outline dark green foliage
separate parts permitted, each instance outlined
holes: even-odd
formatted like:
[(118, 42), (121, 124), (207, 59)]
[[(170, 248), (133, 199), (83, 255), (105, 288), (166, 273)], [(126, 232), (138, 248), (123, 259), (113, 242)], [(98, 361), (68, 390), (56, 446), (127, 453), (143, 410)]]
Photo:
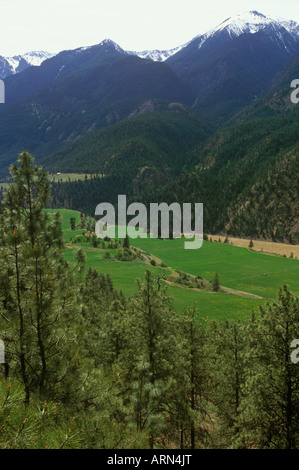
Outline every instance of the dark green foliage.
[(205, 230), (211, 233), (219, 233), (225, 229), (232, 236), (274, 239), (278, 241), (288, 241), (291, 236), (293, 240), (298, 240), (298, 208), (296, 204), (298, 197), (297, 179), (293, 177), (298, 171), (298, 130), (299, 115), (297, 111), (291, 111), (275, 117), (250, 121), (220, 130), (206, 143), (198, 148), (197, 163), (193, 170), (180, 175), (177, 179), (152, 193), (144, 194), (143, 199), (146, 203), (153, 201), (170, 203), (187, 201), (204, 203)]
[[(24, 385), (26, 403), (29, 404), (31, 396), (46, 399), (53, 397), (61, 399), (72, 393), (71, 381), (80, 375), (78, 364), (80, 353), (80, 342), (81, 318), (75, 299), (78, 288), (73, 286), (72, 276), (63, 259), (62, 250), (63, 242), (59, 214), (51, 218), (43, 209), (47, 203), (50, 188), (45, 171), (33, 164), (33, 158), (24, 151), (19, 157), (18, 164), (11, 168), (13, 182), (5, 198), (0, 237), (2, 262), (0, 274), (1, 278), (1, 320), (7, 340), (7, 353), (13, 373)], [(82, 253), (78, 251), (78, 267), (82, 266)], [(78, 341), (77, 348), (73, 344)]]
[(210, 135), (210, 127), (205, 122), (184, 106), (179, 104), (170, 104), (152, 100), (148, 105), (149, 109), (136, 116), (102, 130), (93, 132), (78, 141), (43, 159), (43, 164), (52, 171), (71, 172), (77, 171), (86, 173), (107, 175), (130, 171), (135, 177), (139, 175), (139, 179), (145, 179), (146, 175), (139, 174), (143, 168), (148, 166), (163, 173), (167, 176), (170, 170), (180, 170), (188, 161), (195, 146)]
[(191, 449), (208, 447), (211, 443), (211, 437), (210, 433), (212, 422), (209, 405), (208, 406), (211, 386), (210, 344), (209, 346), (210, 338), (207, 326), (204, 321), (196, 321), (196, 309), (190, 307), (184, 314), (182, 321), (182, 333), (183, 347), (181, 360), (183, 372), (180, 385), (178, 388), (181, 395), (181, 400), (176, 418), (180, 416), (180, 425), (181, 429), (180, 436), (181, 448), (187, 447)]
[(213, 430), (213, 442), (216, 447), (227, 448), (234, 446), (236, 437), (239, 435), (240, 430), (238, 421), (241, 401), (244, 395), (243, 391), (245, 376), (245, 359), (247, 351), (247, 340), (245, 327), (240, 322), (236, 323), (227, 322), (223, 323), (215, 323), (210, 326), (209, 333), (212, 342), (210, 352), (213, 358), (211, 365), (211, 372), (213, 386), (211, 392), (211, 400), (215, 407), (215, 413), (218, 418), (217, 425)]
[[(291, 111), (277, 116), (245, 122), (219, 131), (206, 142), (202, 142), (197, 149), (176, 145), (177, 140), (170, 140), (176, 149), (169, 147), (163, 165), (158, 167), (158, 152), (145, 153), (144, 147), (139, 147), (139, 152), (133, 153), (127, 153), (121, 145), (116, 154), (127, 158), (117, 158), (117, 168), (113, 169), (113, 158), (108, 161), (108, 170), (116, 173), (112, 176), (71, 183), (57, 183), (52, 186), (52, 205), (73, 208), (93, 214), (97, 203), (102, 199), (117, 205), (117, 194), (126, 194), (132, 200), (137, 200), (146, 204), (154, 202), (204, 202), (204, 210), (205, 230), (211, 233), (218, 233), (226, 229), (231, 236), (272, 239), (276, 241), (297, 241), (298, 237), (297, 223), (298, 219), (298, 212), (296, 203), (298, 191), (297, 182), (293, 175), (298, 173), (297, 143), (298, 111)], [(189, 165), (177, 177), (180, 166), (184, 164), (189, 156)], [(141, 117), (146, 123), (157, 117)], [(140, 170), (143, 165), (150, 166), (151, 170)], [(64, 155), (67, 162), (73, 152)], [(78, 154), (86, 155), (83, 148)], [(93, 167), (93, 171), (99, 171), (99, 167)], [(177, 154), (177, 159), (171, 157)], [(88, 161), (87, 155), (83, 160)], [(161, 180), (161, 171), (164, 175)]]
[(248, 324), (247, 332), (249, 347), (249, 352), (246, 367), (246, 378), (243, 390), (244, 397), (240, 404), (240, 415), (238, 421), (239, 435), (235, 445), (243, 447), (254, 447), (272, 449), (293, 449), (299, 447), (299, 371), (298, 364), (291, 363), (291, 342), (298, 337), (299, 319), (299, 300), (289, 292), (285, 285), (280, 291), (276, 302), (261, 309), (261, 316)]
[(137, 257), (137, 256), (134, 251), (126, 247), (124, 248), (119, 248), (116, 253), (115, 258), (120, 261), (132, 261), (136, 259)]
[(71, 216), (70, 221), (71, 230), (75, 230), (76, 226), (75, 219), (76, 218), (72, 217)]
[(215, 275), (212, 281), (212, 291), (214, 292), (218, 292), (220, 288), (219, 278), (218, 273), (215, 273)]
[(130, 243), (128, 235), (126, 235), (123, 242), (123, 248), (129, 249), (130, 247)]
[(160, 284), (154, 282), (150, 272), (146, 270), (144, 283), (139, 283), (139, 291), (132, 299), (129, 306), (131, 333), (134, 338), (130, 344), (128, 353), (131, 358), (126, 380), (130, 388), (130, 401), (135, 414), (130, 418), (138, 430), (147, 430), (149, 437), (149, 447), (152, 448), (161, 430), (166, 426), (164, 413), (169, 408), (169, 394), (171, 394), (171, 385), (175, 379), (176, 372), (175, 368), (178, 351), (177, 339), (173, 332), (176, 326), (177, 319), (171, 306), (165, 290)]

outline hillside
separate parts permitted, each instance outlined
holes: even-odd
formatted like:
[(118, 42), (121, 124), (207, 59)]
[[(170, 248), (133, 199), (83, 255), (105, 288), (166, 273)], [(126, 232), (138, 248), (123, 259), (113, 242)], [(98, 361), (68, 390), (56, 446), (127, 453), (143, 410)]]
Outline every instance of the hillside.
[(244, 121), (259, 118), (275, 116), (287, 111), (297, 109), (297, 105), (291, 101), (291, 94), (294, 89), (290, 86), (293, 80), (299, 77), (299, 54), (296, 54), (294, 57), (281, 67), (274, 77), (269, 85), (269, 91), (264, 97), (258, 100), (254, 100), (254, 102), (237, 113), (229, 119), (227, 124), (233, 124)]
[(230, 18), (217, 27), (203, 35), (197, 37), (178, 53), (169, 58), (166, 62), (184, 82), (193, 90), (197, 97), (194, 108), (201, 116), (212, 119), (222, 124), (235, 113), (269, 91), (269, 87), (274, 77), (281, 67), (299, 52), (298, 24), (294, 30), (292, 24), (282, 24), (254, 11), (248, 13), (246, 18), (240, 17)]
[(142, 167), (147, 166), (158, 169), (166, 174), (172, 170), (181, 170), (187, 163), (195, 146), (201, 141), (205, 140), (211, 133), (211, 127), (187, 108), (179, 103), (166, 103), (154, 100), (148, 100), (125, 120), (119, 123), (91, 133), (75, 142), (66, 146), (57, 152), (44, 158), (42, 162), (52, 172), (68, 172), (75, 171), (89, 173), (102, 173), (106, 175), (115, 174), (121, 171), (127, 171), (137, 173)]
[[(220, 130), (196, 152), (197, 162), (193, 170), (165, 186), (154, 198), (160, 201), (181, 201), (203, 202), (205, 209), (205, 230), (213, 233), (226, 232), (234, 236), (263, 237), (275, 240), (298, 240), (298, 179), (293, 176), (299, 173), (298, 162), (298, 135), (299, 115), (297, 110), (271, 118), (248, 121), (232, 127)], [(154, 195), (145, 195), (148, 203)]]
[(199, 142), (204, 142), (212, 133), (211, 127), (183, 106), (176, 103), (168, 104), (150, 101), (146, 103), (138, 110), (139, 114), (113, 126), (91, 133), (77, 142), (69, 145), (60, 151), (44, 158), (42, 162), (50, 172), (61, 172), (76, 171), (101, 175), (101, 177), (94, 177), (86, 181), (52, 184), (53, 204), (62, 207), (74, 208), (93, 214), (97, 201), (103, 200), (115, 203), (119, 194), (125, 194), (133, 196), (162, 186), (174, 179), (183, 171), (191, 167), (194, 150)]
[[(126, 118), (145, 102), (150, 99), (159, 99), (172, 102), (192, 103), (193, 99), (189, 90), (169, 68), (165, 63), (154, 62), (123, 54), (114, 48), (107, 50), (104, 44), (87, 60), (82, 64), (82, 58), (77, 68), (72, 66), (68, 73), (62, 74), (36, 92), (13, 104), (7, 104), (0, 109), (0, 169), (4, 175), (9, 165), (15, 158), (20, 149), (25, 148), (39, 157), (57, 150), (94, 130), (114, 124)], [(13, 77), (15, 85), (20, 90), (24, 86), (28, 93), (30, 88), (35, 86), (35, 79), (40, 83), (36, 74), (42, 74), (52, 60), (56, 64), (60, 59), (59, 55), (41, 64), (41, 68), (31, 68)], [(6, 84), (6, 89), (11, 88)], [(54, 67), (55, 73), (58, 67)]]
[[(231, 235), (282, 241), (298, 242), (298, 179), (293, 177), (298, 173), (298, 135), (299, 115), (298, 108), (291, 109), (265, 117), (256, 118), (256, 111), (248, 115), (247, 119), (233, 126), (222, 128), (211, 136), (205, 126), (198, 127), (198, 120), (186, 111), (157, 113), (147, 113), (101, 131), (92, 134), (48, 158), (47, 167), (56, 171), (76, 171), (81, 168), (85, 172), (106, 174), (104, 178), (97, 178), (84, 182), (57, 184), (53, 186), (53, 202), (61, 207), (68, 207), (93, 213), (99, 199), (116, 203), (117, 195), (122, 193), (145, 202), (204, 202), (204, 231), (212, 233), (227, 233)], [(265, 109), (264, 101), (256, 105), (256, 109)], [(272, 96), (281, 92), (277, 89)]]

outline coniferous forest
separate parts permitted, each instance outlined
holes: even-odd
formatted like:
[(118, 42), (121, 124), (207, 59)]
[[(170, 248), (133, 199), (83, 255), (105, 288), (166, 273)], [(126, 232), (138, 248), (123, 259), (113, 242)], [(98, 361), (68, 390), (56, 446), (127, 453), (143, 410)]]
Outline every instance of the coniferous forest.
[(299, 301), (287, 287), (282, 285), (276, 299), (263, 306), (245, 322), (216, 321), (200, 320), (193, 305), (178, 314), (164, 284), (147, 269), (143, 278), (138, 280), (138, 291), (129, 299), (113, 287), (113, 279), (92, 269), (86, 269), (84, 252), (78, 248), (75, 265), (70, 266), (63, 258), (63, 241), (60, 216), (50, 217), (45, 210), (50, 200), (50, 184), (46, 171), (35, 163), (31, 155), (24, 150), (11, 168), (12, 182), (2, 202), (0, 232), (0, 328), (5, 346), (5, 364), (0, 364), (0, 449), (7, 449), (89, 449), (294, 449), (299, 447), (299, 365), (291, 359), (290, 343), (297, 337), (299, 328)]

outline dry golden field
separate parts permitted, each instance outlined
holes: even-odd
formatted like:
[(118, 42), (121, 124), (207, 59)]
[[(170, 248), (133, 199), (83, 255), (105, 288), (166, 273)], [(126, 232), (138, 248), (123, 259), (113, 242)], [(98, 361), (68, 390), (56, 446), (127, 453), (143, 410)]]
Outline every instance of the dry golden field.
[[(252, 250), (254, 251), (267, 253), (290, 257), (293, 253), (293, 257), (299, 259), (299, 245), (292, 245), (288, 244), (265, 241), (257, 240), (253, 240), (253, 246)], [(228, 237), (229, 244), (240, 247), (245, 247), (249, 248), (250, 239), (235, 238), (233, 237)], [(213, 241), (217, 241), (220, 239), (224, 243), (225, 236), (212, 235), (208, 235), (209, 239), (211, 238)]]

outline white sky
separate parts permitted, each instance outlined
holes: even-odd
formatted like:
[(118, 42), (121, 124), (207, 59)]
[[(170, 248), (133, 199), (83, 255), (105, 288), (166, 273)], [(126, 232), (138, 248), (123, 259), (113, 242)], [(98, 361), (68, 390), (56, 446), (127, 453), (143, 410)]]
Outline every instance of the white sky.
[(96, 44), (107, 38), (111, 39), (127, 50), (141, 51), (147, 49), (169, 49), (187, 42), (197, 35), (202, 34), (216, 26), (227, 18), (236, 14), (251, 10), (256, 10), (270, 17), (279, 16), (299, 22), (299, 0), (221, 0), (205, 1), (195, 0), (50, 0), (0, 0), (0, 55), (10, 56), (36, 50), (42, 50), (53, 52)]

